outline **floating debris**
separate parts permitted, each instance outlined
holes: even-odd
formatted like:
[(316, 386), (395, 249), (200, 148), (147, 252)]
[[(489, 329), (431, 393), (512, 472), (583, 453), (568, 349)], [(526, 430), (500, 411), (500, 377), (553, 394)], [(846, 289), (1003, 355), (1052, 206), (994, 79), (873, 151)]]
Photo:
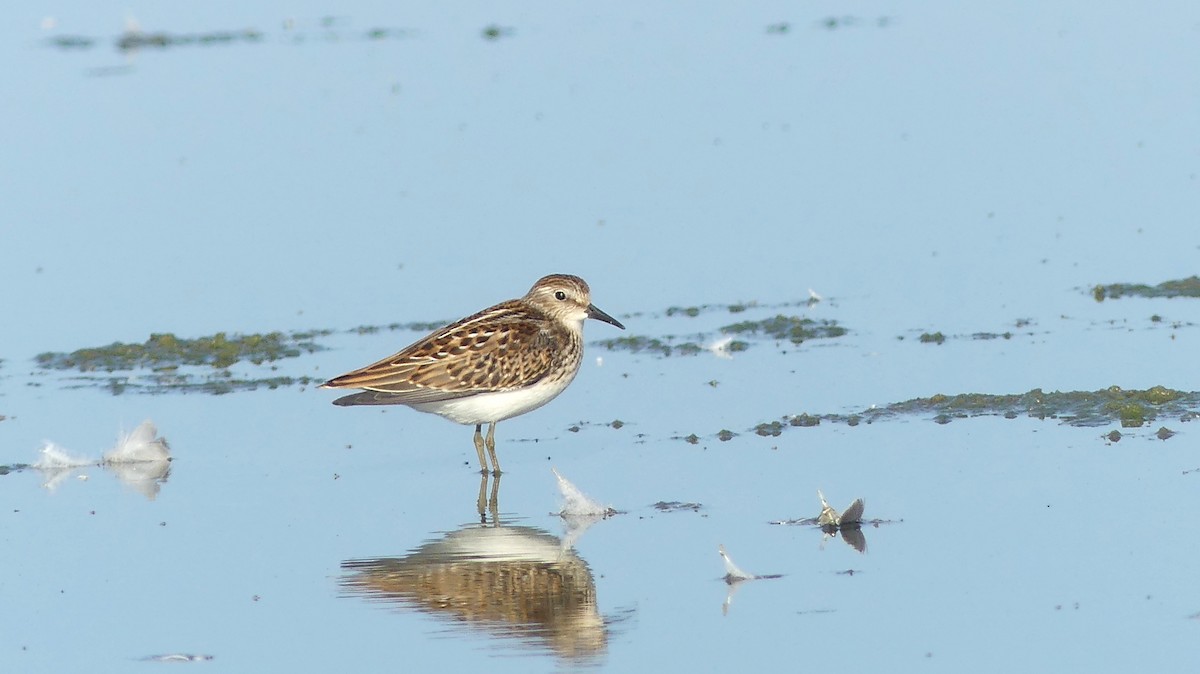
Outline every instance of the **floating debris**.
[(0, 477), (14, 472), (18, 472), (33, 467), (28, 464), (15, 463), (15, 464), (0, 465)]
[(637, 318), (644, 317), (657, 318), (683, 316), (687, 318), (693, 318), (705, 313), (716, 311), (731, 313), (742, 313), (752, 309), (763, 309), (776, 310), (810, 306), (815, 303), (811, 289), (809, 297), (803, 300), (795, 300), (769, 304), (756, 301), (746, 301), (729, 304), (716, 303), (685, 306), (672, 306), (660, 312), (632, 312), (623, 315), (619, 318)]
[(483, 29), (481, 34), (484, 39), (490, 41), (495, 41), (506, 37), (510, 37), (515, 34), (515, 30), (511, 27), (506, 27), (495, 24), (490, 24)]
[(817, 492), (822, 508), (817, 520), (818, 525), (838, 527), (845, 525), (861, 525), (865, 505), (863, 499), (857, 499), (843, 512), (839, 514), (837, 510), (829, 505), (819, 488)]
[[(737, 352), (747, 350), (751, 345), (741, 337), (751, 337), (798, 344), (811, 339), (841, 337), (849, 332), (832, 320), (817, 320), (780, 314), (768, 319), (743, 321), (718, 328), (718, 336), (709, 331), (684, 336), (666, 335), (660, 338), (640, 335), (629, 335), (596, 341), (591, 343), (602, 348), (635, 352), (648, 352), (666, 357), (674, 355), (697, 355), (706, 351), (724, 359)], [(733, 313), (744, 312), (749, 305), (711, 306), (707, 305), (686, 308), (672, 307), (665, 311), (667, 317), (679, 315), (693, 317), (711, 308), (724, 308)], [(791, 303), (785, 306), (794, 306), (799, 303)]]
[(165, 438), (158, 436), (156, 427), (151, 420), (145, 420), (131, 433), (120, 436), (115, 447), (103, 455), (103, 465), (114, 472), (120, 481), (152, 501), (156, 497), (162, 485), (169, 477), (171, 456), (169, 445)]
[(571, 550), (577, 541), (589, 527), (599, 521), (620, 513), (612, 507), (602, 505), (584, 494), (580, 489), (552, 468), (564, 503), (558, 514), (563, 519), (565, 528), (562, 540), (563, 551)]
[(120, 435), (116, 445), (102, 456), (105, 463), (128, 463), (170, 461), (170, 448), (165, 438), (158, 436), (156, 427), (151, 420), (144, 420), (132, 433)]
[[(196, 33), (175, 33), (164, 31), (149, 31), (142, 29), (136, 18), (127, 16), (123, 32), (111, 39), (116, 49), (122, 52), (131, 53), (146, 49), (164, 50), (168, 48), (195, 46), (209, 47), (219, 45), (248, 44), (259, 44), (267, 41), (268, 34), (254, 28), (219, 30)], [(415, 30), (380, 26), (371, 27), (365, 30), (339, 30), (334, 21), (327, 18), (321, 20), (318, 25), (320, 39), (331, 42), (359, 39), (375, 41), (391, 39), (406, 39), (416, 34)], [(103, 40), (90, 36), (63, 34), (49, 37), (46, 41), (47, 45), (64, 51), (90, 49)], [(281, 26), (287, 43), (304, 44), (311, 35), (298, 31), (296, 21), (292, 19), (286, 19)], [(49, 26), (43, 25), (43, 30), (55, 30), (58, 26), (56, 22)]]
[(214, 656), (203, 654), (187, 654), (177, 653), (175, 654), (166, 654), (146, 656), (140, 659), (141, 661), (158, 662), (201, 662), (214, 660)]
[(672, 501), (668, 502), (660, 501), (651, 506), (659, 511), (668, 512), (686, 510), (690, 510), (697, 513), (702, 507), (701, 503)]
[(847, 334), (847, 329), (830, 320), (817, 320), (795, 316), (786, 316), (781, 314), (774, 317), (757, 321), (745, 321), (721, 327), (720, 331), (725, 334), (743, 334), (760, 335), (780, 341), (787, 340), (796, 345), (811, 339), (840, 337)]
[(40, 470), (54, 470), (94, 465), (97, 464), (94, 460), (74, 455), (58, 445), (50, 441), (45, 441), (41, 450), (41, 458), (31, 466)]
[(765, 437), (776, 437), (782, 434), (783, 427), (782, 423), (778, 421), (772, 421), (774, 422), (761, 423), (756, 426), (754, 430), (757, 435)]
[(844, 512), (840, 513), (830, 506), (818, 488), (817, 492), (821, 503), (821, 511), (817, 519), (817, 523), (821, 528), (824, 534), (822, 544), (829, 538), (836, 537), (839, 532), (844, 541), (860, 553), (865, 553), (867, 546), (865, 536), (861, 531), (864, 502), (861, 498), (855, 500)]
[(735, 593), (742, 583), (749, 580), (772, 579), (782, 578), (781, 574), (760, 575), (747, 573), (738, 567), (729, 556), (723, 544), (719, 544), (718, 551), (723, 561), (726, 573), (723, 579), (728, 586), (727, 594), (722, 606), (722, 614), (727, 615)]
[(723, 544), (719, 544), (718, 551), (723, 561), (726, 571), (724, 579), (729, 584), (757, 578), (754, 574), (750, 574), (743, 571), (731, 560)]
[(1090, 290), (1096, 302), (1102, 302), (1106, 299), (1116, 299), (1126, 296), (1136, 296), (1146, 298), (1200, 297), (1200, 276), (1193, 276), (1188, 278), (1163, 282), (1157, 285), (1119, 283), (1095, 286)]
[[(1037, 333), (1027, 329), (1018, 333), (1012, 330), (996, 331), (977, 331), (969, 333), (953, 334), (947, 334), (940, 331), (923, 332), (917, 336), (918, 342), (923, 343), (940, 345), (951, 339), (962, 340), (985, 341), (1001, 339), (1010, 340), (1019, 335), (1033, 336)], [(1016, 328), (1028, 328), (1035, 324), (1031, 319), (1019, 318), (1012, 322)], [(897, 340), (905, 340), (908, 335), (898, 335)]]
[[(630, 423), (619, 419), (615, 419), (611, 421), (600, 422), (580, 420), (565, 428), (569, 432), (578, 433), (587, 428), (605, 428), (618, 431)], [(642, 437), (639, 433), (637, 437)]]
[(35, 360), (40, 368), (54, 370), (77, 370), (81, 372), (104, 371), (111, 372), (146, 368), (164, 371), (169, 368), (190, 365), (223, 368), (245, 361), (258, 365), (322, 350), (313, 340), (315, 333), (307, 332), (226, 335), (223, 331), (213, 335), (192, 339), (178, 337), (171, 333), (154, 333), (143, 344), (115, 342), (107, 346), (80, 349), (70, 353), (47, 352), (38, 355)]
[(75, 35), (61, 35), (49, 38), (47, 42), (50, 46), (58, 48), (62, 50), (78, 50), (89, 49), (95, 44), (95, 40), (91, 37)]
[(560, 474), (556, 469), (552, 468), (552, 472), (556, 477), (559, 490), (563, 500), (562, 507), (557, 515), (564, 518), (597, 516), (606, 517), (619, 513), (615, 509), (600, 504), (587, 496), (572, 483)]
[(828, 539), (837, 537), (839, 534), (845, 543), (861, 554), (865, 554), (867, 550), (867, 541), (860, 525), (854, 524), (841, 525), (843, 526), (833, 527), (827, 526), (822, 528), (823, 535), (821, 547), (823, 549), (825, 543)]
[(819, 425), (821, 420), (820, 417), (808, 415), (809, 414), (802, 413), (802, 414), (794, 416), (789, 419), (789, 426), (810, 427)]
[(717, 357), (728, 360), (733, 358), (730, 347), (734, 340), (732, 336), (725, 336), (705, 346), (705, 349)]
[(857, 499), (847, 507), (845, 511), (839, 512), (829, 504), (819, 488), (817, 492), (821, 505), (821, 510), (817, 517), (771, 521), (770, 524), (812, 526), (819, 528), (823, 534), (821, 545), (822, 549), (828, 539), (840, 535), (845, 542), (861, 554), (867, 551), (867, 543), (862, 528), (867, 525), (877, 527), (882, 524), (890, 524), (895, 522), (881, 519), (863, 520), (865, 505), (863, 499)]
[(821, 20), (818, 25), (828, 30), (833, 30), (853, 26), (859, 24), (859, 19), (854, 16), (846, 15), (841, 17), (833, 16), (829, 16)]
[(152, 500), (156, 497), (162, 485), (169, 476), (171, 460), (169, 446), (165, 438), (159, 437), (155, 425), (147, 419), (131, 433), (119, 435), (117, 444), (99, 460), (72, 454), (53, 442), (46, 441), (41, 450), (41, 458), (29, 467), (39, 470), (44, 476), (43, 487), (50, 491), (56, 490), (69, 476), (74, 475), (81, 480), (87, 480), (87, 475), (80, 470), (89, 467), (100, 467), (111, 471), (124, 484)]
[(894, 18), (886, 15), (877, 17), (873, 19), (866, 18), (849, 15), (841, 16), (829, 16), (817, 22), (818, 26), (827, 30), (832, 31), (842, 28), (850, 28), (865, 25), (869, 26), (873, 25), (878, 28), (885, 28), (889, 26), (894, 22)]
[[(65, 379), (74, 387), (94, 386), (107, 389), (115, 395), (131, 392), (159, 393), (168, 392), (202, 392), (216, 395), (242, 390), (319, 383), (322, 379), (306, 376), (294, 377), (277, 375), (271, 363), (324, 349), (313, 340), (329, 331), (253, 334), (248, 335), (219, 333), (194, 339), (178, 337), (170, 333), (152, 333), (145, 343), (114, 343), (107, 346), (79, 349), (70, 353), (45, 352), (35, 358), (37, 365), (44, 370), (77, 371), (85, 374)], [(229, 369), (240, 363), (268, 370), (267, 376), (246, 376)], [(101, 371), (108, 375), (91, 375)]]
[(760, 436), (778, 436), (786, 426), (805, 427), (814, 425), (813, 420), (847, 424), (853, 426), (911, 415), (923, 414), (942, 424), (977, 416), (1001, 416), (1010, 420), (1023, 416), (1039, 419), (1055, 419), (1072, 426), (1083, 427), (1101, 426), (1116, 421), (1126, 428), (1144, 426), (1163, 416), (1188, 421), (1200, 417), (1200, 392), (1189, 392), (1156, 386), (1143, 390), (1112, 387), (1095, 391), (1061, 391), (1045, 392), (1040, 388), (1021, 394), (993, 394), (971, 393), (951, 395), (940, 394), (870, 408), (855, 414), (804, 414), (783, 416), (781, 421), (763, 422), (750, 429)]
[(95, 465), (95, 461), (72, 454), (60, 446), (50, 441), (45, 441), (40, 451), (41, 457), (31, 467), (42, 473), (43, 477), (42, 487), (53, 493), (70, 476), (85, 477), (76, 471), (83, 467)]
[(638, 335), (629, 335), (620, 337), (600, 340), (593, 342), (596, 346), (612, 350), (626, 350), (632, 352), (648, 351), (664, 357), (674, 355), (694, 355), (703, 351), (704, 347), (695, 342), (689, 341), (675, 342), (673, 337), (667, 337), (663, 339), (654, 338)]
[(750, 573), (743, 571), (730, 559), (730, 555), (725, 548), (724, 544), (719, 544), (716, 547), (716, 552), (721, 555), (721, 560), (725, 562), (725, 574), (724, 579), (726, 583), (731, 584), (743, 582), (743, 580), (766, 580), (785, 577), (783, 573), (768, 573), (764, 574)]

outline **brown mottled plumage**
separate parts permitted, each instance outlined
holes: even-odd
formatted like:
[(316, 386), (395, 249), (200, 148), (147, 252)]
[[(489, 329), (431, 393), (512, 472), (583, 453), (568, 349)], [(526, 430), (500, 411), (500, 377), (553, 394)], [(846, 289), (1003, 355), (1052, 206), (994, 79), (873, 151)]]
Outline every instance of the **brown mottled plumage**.
[(333, 401), (342, 406), (402, 404), (465, 424), (476, 424), (475, 443), (483, 471), (487, 471), (480, 425), (490, 423), (486, 442), (495, 473), (500, 472), (494, 449), (495, 423), (540, 407), (563, 391), (577, 373), (582, 359), (582, 321), (592, 317), (624, 329), (618, 321), (591, 304), (588, 284), (576, 276), (555, 274), (541, 278), (524, 297), (498, 304), (447, 326), (385, 359), (325, 382), (324, 388), (358, 388), (366, 391)]

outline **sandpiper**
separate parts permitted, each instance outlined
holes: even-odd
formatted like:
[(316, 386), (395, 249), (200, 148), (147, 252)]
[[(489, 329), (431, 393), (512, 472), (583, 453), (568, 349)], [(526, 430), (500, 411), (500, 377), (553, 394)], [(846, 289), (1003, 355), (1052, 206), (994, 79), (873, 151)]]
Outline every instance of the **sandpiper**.
[[(323, 388), (366, 389), (333, 401), (339, 406), (405, 404), (419, 411), (434, 413), (460, 424), (475, 424), (474, 443), (483, 474), (488, 470), (484, 446), (490, 455), (494, 475), (501, 472), (495, 450), (494, 432), (497, 423), (541, 407), (565, 390), (579, 371), (583, 353), (582, 334), (584, 320), (593, 318), (623, 329), (623, 324), (590, 303), (590, 289), (582, 278), (557, 273), (539, 279), (524, 297), (503, 302), (440, 329), (385, 359), (324, 382)], [(483, 423), (489, 423), (486, 442), (481, 432)]]

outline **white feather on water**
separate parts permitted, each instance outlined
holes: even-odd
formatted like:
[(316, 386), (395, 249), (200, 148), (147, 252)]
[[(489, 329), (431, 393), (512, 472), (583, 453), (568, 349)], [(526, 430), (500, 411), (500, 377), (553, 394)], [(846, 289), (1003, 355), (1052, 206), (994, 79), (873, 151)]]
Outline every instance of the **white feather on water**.
[(31, 466), (37, 469), (42, 470), (55, 470), (95, 465), (96, 461), (92, 459), (73, 455), (65, 449), (51, 441), (45, 441), (41, 450), (41, 458)]
[[(50, 441), (44, 441), (39, 460), (31, 466), (41, 472), (44, 480), (42, 487), (53, 493), (70, 475), (80, 473), (79, 469), (96, 464), (95, 460), (84, 457), (74, 455), (58, 445)], [(86, 476), (81, 473), (77, 476), (86, 480)]]
[(576, 486), (552, 468), (552, 472), (556, 477), (563, 504), (558, 514), (564, 520), (565, 530), (560, 544), (564, 551), (573, 548), (580, 536), (594, 523), (616, 513), (614, 509), (600, 504), (587, 496)]
[(45, 441), (38, 461), (31, 466), (40, 471), (44, 478), (43, 487), (53, 492), (72, 474), (84, 481), (88, 477), (82, 470), (88, 467), (98, 466), (112, 471), (120, 481), (150, 499), (154, 499), (169, 475), (171, 458), (169, 446), (165, 438), (158, 436), (156, 426), (147, 419), (130, 433), (119, 435), (116, 445), (104, 454), (100, 460), (73, 454), (51, 441)]
[(151, 420), (145, 420), (131, 432), (120, 436), (116, 445), (103, 456), (104, 462), (111, 464), (166, 461), (170, 459), (170, 448), (165, 438), (158, 436), (156, 427)]
[(573, 484), (552, 468), (552, 471), (557, 479), (559, 490), (563, 500), (563, 506), (558, 514), (564, 518), (573, 517), (606, 516), (613, 513), (612, 509), (602, 505), (587, 496)]
[(736, 591), (745, 581), (763, 578), (778, 578), (778, 575), (762, 576), (745, 572), (736, 565), (729, 556), (723, 544), (718, 544), (718, 551), (723, 561), (726, 573), (723, 579), (728, 587), (727, 595), (722, 605), (722, 615), (728, 615)]
[(726, 359), (732, 359), (733, 357), (729, 349), (729, 347), (733, 340), (733, 336), (726, 336), (716, 340), (705, 347), (709, 351), (719, 358)]
[(730, 583), (757, 578), (756, 575), (747, 573), (740, 569), (730, 558), (723, 544), (719, 544), (718, 551), (723, 560), (726, 571), (725, 580)]

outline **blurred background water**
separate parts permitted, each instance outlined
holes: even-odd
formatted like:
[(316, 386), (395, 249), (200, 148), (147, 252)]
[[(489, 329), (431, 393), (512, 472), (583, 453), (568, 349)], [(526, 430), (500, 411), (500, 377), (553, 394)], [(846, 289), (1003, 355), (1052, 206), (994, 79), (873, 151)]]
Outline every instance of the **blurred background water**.
[[(1094, 284), (1186, 279), (1199, 267), (1200, 9), (1183, 1), (1141, 8), (1068, 1), (986, 7), (953, 3), (703, 3), (696, 6), (535, 3), (205, 3), (201, 6), (66, 2), (15, 7), (1, 24), (0, 210), (0, 466), (34, 462), (45, 439), (96, 461), (121, 432), (153, 418), (176, 458), (152, 501), (104, 467), (80, 466), (59, 479), (28, 469), (0, 477), (0, 670), (126, 672), (153, 655), (197, 655), (192, 666), (224, 671), (479, 667), (516, 671), (771, 668), (1192, 670), (1199, 603), (1189, 552), (1200, 460), (1186, 415), (1122, 430), (1034, 419), (970, 418), (937, 425), (922, 413), (855, 427), (831, 422), (760, 438), (754, 425), (801, 412), (843, 414), (935, 394), (1165, 388), (1197, 391), (1196, 299), (1092, 299)], [(591, 348), (576, 384), (550, 406), (497, 428), (506, 473), (482, 528), (470, 430), (406, 410), (334, 409), (333, 394), (302, 384), (219, 395), (122, 393), (37, 366), (35, 356), (173, 333), (182, 337), (318, 330), (321, 349), (262, 369), (318, 381), (380, 358), (421, 335), (413, 330), (354, 333), (354, 327), (449, 320), (513, 296), (552, 271), (586, 277), (597, 305), (625, 322), (629, 335), (713, 342), (726, 324), (784, 314), (837, 322), (848, 334), (799, 344), (758, 338), (731, 358)], [(818, 515), (818, 487), (839, 507), (866, 498), (866, 555), (808, 526), (771, 523)], [(564, 527), (552, 467), (619, 514), (576, 532)], [(746, 572), (783, 576), (726, 587), (719, 543)], [(590, 341), (614, 337), (599, 323), (586, 329)]]

